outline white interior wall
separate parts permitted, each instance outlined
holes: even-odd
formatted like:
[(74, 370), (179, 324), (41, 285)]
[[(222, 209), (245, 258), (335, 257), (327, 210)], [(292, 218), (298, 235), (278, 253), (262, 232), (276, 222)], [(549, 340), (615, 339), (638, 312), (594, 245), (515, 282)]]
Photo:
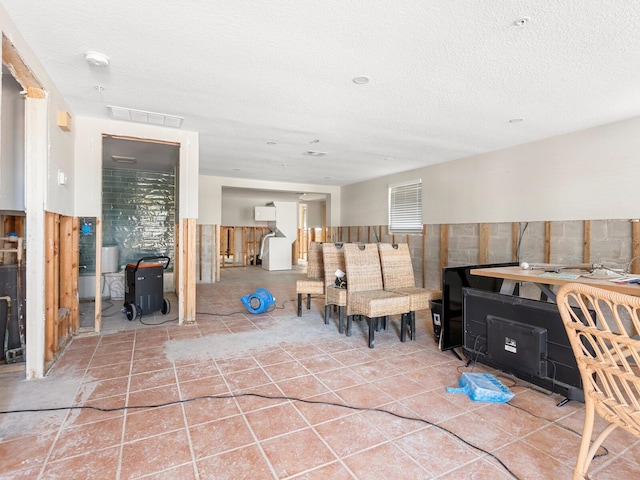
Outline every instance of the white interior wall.
[(1, 103), (0, 180), (0, 211), (25, 212), (25, 178), (24, 174), (25, 166), (24, 138), (25, 110), (25, 97), (19, 93), (23, 89), (10, 74), (3, 69), (2, 82)]
[(322, 205), (325, 203), (322, 201), (310, 201), (305, 203), (307, 207), (307, 228), (322, 228)]
[(129, 122), (83, 117), (77, 117), (76, 122), (76, 134), (75, 155), (79, 160), (75, 166), (74, 177), (76, 189), (75, 216), (102, 217), (102, 184), (102, 135), (107, 134), (180, 143), (180, 155), (177, 179), (177, 218), (196, 218), (198, 214), (198, 133), (183, 130)]
[[(341, 218), (340, 208), (341, 196), (341, 187), (323, 185), (301, 184), (286, 182), (278, 182), (251, 180), (205, 175), (199, 175), (199, 198), (198, 202), (200, 206), (198, 224), (223, 224), (222, 204), (223, 200), (223, 187), (232, 187), (265, 191), (281, 192), (310, 193), (319, 193), (326, 194), (327, 212), (327, 226), (339, 226)], [(261, 192), (261, 194), (269, 192)]]
[(294, 192), (266, 192), (261, 190), (239, 189), (235, 189), (223, 188), (222, 195), (222, 226), (267, 226), (267, 222), (255, 221), (254, 216), (254, 206), (263, 206), (270, 202), (277, 201), (298, 202), (298, 195)]
[(420, 178), (423, 182), (423, 220), (424, 224), (503, 222), (523, 221), (638, 218), (640, 163), (637, 156), (640, 151), (640, 116), (631, 119), (505, 149), (342, 187), (342, 225), (387, 225), (387, 186), (392, 183)]

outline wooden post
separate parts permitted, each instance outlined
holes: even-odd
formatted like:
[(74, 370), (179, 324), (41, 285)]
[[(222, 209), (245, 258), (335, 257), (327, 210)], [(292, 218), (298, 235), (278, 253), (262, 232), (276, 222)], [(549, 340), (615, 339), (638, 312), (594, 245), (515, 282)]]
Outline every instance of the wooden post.
[(199, 238), (198, 247), (198, 276), (199, 280), (202, 281), (202, 276), (203, 248), (203, 239), (202, 226), (200, 223), (198, 226), (198, 240)]
[(102, 258), (101, 254), (102, 238), (102, 224), (101, 217), (96, 217), (96, 226), (95, 230), (96, 242), (96, 252), (95, 256), (96, 260), (96, 271), (95, 294), (95, 316), (94, 329), (98, 334), (101, 330), (101, 314), (102, 308), (101, 285), (101, 277), (100, 279), (102, 268)]
[(426, 282), (426, 276), (427, 252), (426, 248), (427, 244), (426, 242), (427, 230), (427, 225), (423, 223), (422, 236), (422, 256), (421, 254), (422, 260), (422, 288), (425, 288)]
[(479, 245), (478, 260), (479, 264), (485, 264), (489, 262), (489, 255), (490, 233), (490, 228), (489, 224), (485, 223), (481, 223), (479, 227)]
[(550, 263), (551, 255), (551, 222), (546, 220), (545, 225), (545, 263)]
[(77, 285), (77, 281), (78, 263), (77, 265), (78, 251), (74, 247), (74, 243), (77, 245), (77, 227), (74, 233), (73, 224), (77, 219), (66, 216), (60, 216), (59, 266), (60, 275), (59, 302), (60, 308), (68, 308), (71, 314), (66, 317), (66, 323), (60, 326), (60, 334), (65, 337), (69, 335), (74, 328), (73, 323), (73, 315), (74, 305), (78, 305), (74, 293), (74, 285)]
[(49, 212), (45, 212), (45, 237), (46, 241), (45, 254), (45, 283), (44, 287), (45, 297), (45, 362), (50, 362), (53, 360), (57, 344), (57, 312), (55, 308), (55, 295), (56, 289), (55, 268), (54, 264), (56, 260), (55, 246), (56, 244), (54, 238), (56, 234), (55, 214)]
[(584, 237), (583, 242), (583, 263), (590, 263), (590, 230), (591, 224), (590, 220), (586, 220), (584, 223), (583, 233)]
[(220, 237), (221, 228), (220, 225), (215, 225), (215, 241), (212, 246), (212, 253), (215, 257), (216, 267), (216, 282), (220, 282), (221, 275), (220, 268), (220, 250), (221, 246)]
[[(442, 224), (440, 227), (440, 249), (439, 253), (440, 267), (440, 271), (448, 265), (448, 253), (449, 231), (449, 224)], [(442, 281), (440, 277), (440, 282)], [(442, 285), (439, 287), (442, 288)], [(439, 276), (442, 277), (442, 275)]]
[(520, 240), (519, 237), (519, 222), (513, 222), (512, 225), (512, 261), (517, 263), (518, 259), (518, 245)]
[(632, 222), (632, 251), (631, 253), (633, 261), (630, 270), (630, 272), (635, 274), (640, 273), (640, 258), (638, 258), (640, 255), (640, 223), (637, 219)]

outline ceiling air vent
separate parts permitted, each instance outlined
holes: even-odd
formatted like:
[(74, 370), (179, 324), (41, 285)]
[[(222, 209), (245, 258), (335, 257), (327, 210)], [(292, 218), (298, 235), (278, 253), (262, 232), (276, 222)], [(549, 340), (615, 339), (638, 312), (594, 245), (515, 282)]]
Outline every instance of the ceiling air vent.
[(151, 125), (166, 126), (176, 128), (181, 128), (184, 118), (166, 114), (114, 106), (107, 106), (110, 116), (115, 119), (135, 122), (153, 124)]

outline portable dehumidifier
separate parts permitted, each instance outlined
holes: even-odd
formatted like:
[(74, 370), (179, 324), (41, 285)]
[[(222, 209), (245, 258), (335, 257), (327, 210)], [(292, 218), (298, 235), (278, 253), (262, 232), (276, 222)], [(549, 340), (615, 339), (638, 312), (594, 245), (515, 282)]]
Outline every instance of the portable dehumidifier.
[[(170, 310), (170, 304), (168, 300), (163, 297), (164, 290), (163, 279), (163, 272), (169, 265), (171, 259), (167, 256), (155, 256), (151, 257), (143, 257), (136, 263), (128, 263), (125, 269), (125, 299), (124, 306), (126, 315), (128, 320), (159, 310), (163, 314), (167, 314)], [(148, 263), (153, 260), (166, 260), (166, 264), (156, 262)]]

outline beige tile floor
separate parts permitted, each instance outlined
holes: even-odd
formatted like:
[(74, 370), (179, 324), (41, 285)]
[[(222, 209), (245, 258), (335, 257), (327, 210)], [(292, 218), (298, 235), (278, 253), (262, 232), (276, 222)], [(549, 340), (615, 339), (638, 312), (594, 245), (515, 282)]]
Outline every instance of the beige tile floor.
[[(500, 377), (517, 395), (508, 404), (474, 403), (464, 395), (447, 393), (444, 387), (456, 385), (460, 372), (471, 370), (449, 352), (440, 352), (434, 342), (428, 312), (419, 313), (417, 341), (400, 343), (396, 319), (389, 330), (378, 333), (374, 350), (366, 347), (365, 325), (356, 321), (352, 338), (337, 334), (336, 318), (324, 325), (322, 298), (313, 298), (312, 309), (296, 317), (295, 282), (304, 272), (267, 272), (258, 267), (224, 269), (220, 284), (197, 286), (197, 324), (183, 327), (171, 322), (151, 327), (127, 321), (114, 305), (115, 314), (104, 319), (104, 334), (76, 337), (45, 379), (27, 382), (22, 374), (0, 375), (0, 410), (94, 405), (111, 410), (65, 409), (0, 415), (0, 479), (132, 479), (432, 479), (569, 479), (578, 447), (584, 407), (575, 401), (556, 408), (561, 397), (538, 392), (521, 381)], [(592, 480), (640, 478), (640, 440), (623, 432), (615, 432), (605, 444), (609, 454), (593, 460)], [(258, 287), (267, 288), (276, 298), (277, 308), (268, 313), (254, 316), (246, 311), (238, 299)], [(149, 315), (144, 322), (160, 324), (174, 316)]]

